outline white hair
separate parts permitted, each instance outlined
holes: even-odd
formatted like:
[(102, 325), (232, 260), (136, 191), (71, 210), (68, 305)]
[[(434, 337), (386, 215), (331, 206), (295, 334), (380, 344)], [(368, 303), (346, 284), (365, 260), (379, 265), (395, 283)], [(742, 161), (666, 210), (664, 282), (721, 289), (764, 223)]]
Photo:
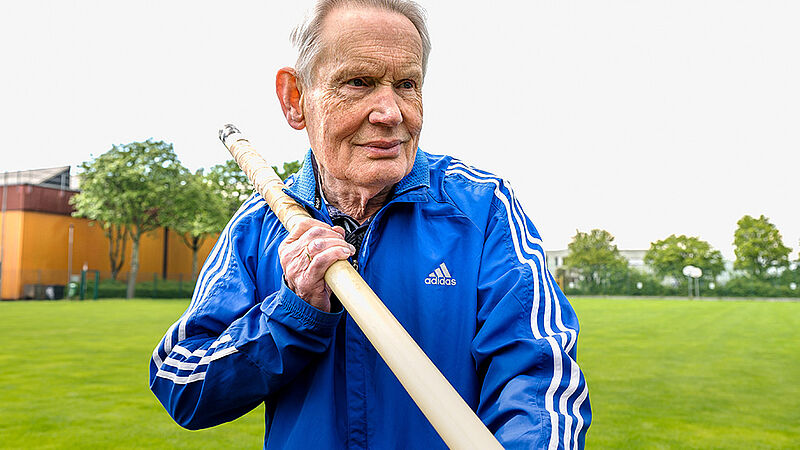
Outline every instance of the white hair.
[(341, 6), (352, 6), (372, 7), (398, 13), (408, 18), (418, 31), (422, 42), (422, 59), (423, 79), (427, 68), (428, 57), (431, 49), (430, 39), (427, 27), (425, 10), (412, 0), (319, 0), (302, 23), (295, 27), (290, 36), (291, 43), (297, 48), (298, 56), (295, 69), (302, 86), (310, 86), (313, 81), (313, 73), (317, 58), (322, 48), (320, 38), (323, 21), (330, 12)]

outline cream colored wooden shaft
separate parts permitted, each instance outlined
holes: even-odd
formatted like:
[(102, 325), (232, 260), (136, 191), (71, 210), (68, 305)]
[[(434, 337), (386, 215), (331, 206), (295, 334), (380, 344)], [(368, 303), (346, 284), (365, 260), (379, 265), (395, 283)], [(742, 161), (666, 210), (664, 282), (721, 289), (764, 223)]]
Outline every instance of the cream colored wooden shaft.
[[(444, 441), (452, 449), (503, 449), (500, 444), (466, 403), (351, 265), (345, 261), (337, 261), (326, 272), (325, 281), (332, 290)], [(302, 218), (312, 217), (283, 191), (284, 185), (272, 169), (245, 138), (233, 135), (226, 139), (228, 150), (279, 219), (290, 232)]]

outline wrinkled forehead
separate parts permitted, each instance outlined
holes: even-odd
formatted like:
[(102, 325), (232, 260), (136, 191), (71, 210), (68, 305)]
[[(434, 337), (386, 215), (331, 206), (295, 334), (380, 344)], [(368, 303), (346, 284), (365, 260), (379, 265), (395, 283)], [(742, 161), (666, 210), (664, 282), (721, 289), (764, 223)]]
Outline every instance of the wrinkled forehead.
[(320, 40), (322, 46), (318, 68), (326, 62), (338, 65), (347, 64), (362, 64), (379, 59), (387, 59), (403, 66), (416, 66), (422, 71), (423, 48), (420, 36), (412, 22), (402, 14), (381, 9), (358, 7), (342, 7), (331, 11), (325, 18), (322, 25)]

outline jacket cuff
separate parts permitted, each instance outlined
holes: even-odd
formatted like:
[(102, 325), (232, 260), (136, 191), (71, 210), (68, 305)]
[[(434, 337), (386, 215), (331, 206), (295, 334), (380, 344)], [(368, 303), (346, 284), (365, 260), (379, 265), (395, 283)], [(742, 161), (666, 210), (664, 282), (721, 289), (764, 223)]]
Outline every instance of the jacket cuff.
[(277, 307), (283, 309), (290, 315), (297, 319), (304, 325), (315, 331), (327, 334), (332, 334), (339, 320), (343, 314), (343, 310), (332, 314), (316, 308), (298, 296), (283, 282), (276, 299), (278, 303)]

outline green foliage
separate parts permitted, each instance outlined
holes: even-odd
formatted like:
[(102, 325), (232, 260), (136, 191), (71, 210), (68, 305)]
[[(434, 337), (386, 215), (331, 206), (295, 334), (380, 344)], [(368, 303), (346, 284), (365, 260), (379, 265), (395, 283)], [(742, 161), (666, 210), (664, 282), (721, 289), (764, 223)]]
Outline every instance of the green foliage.
[(283, 170), (279, 170), (277, 166), (272, 166), (278, 176), (284, 181), (291, 175), (299, 171), (302, 165), (299, 160), (288, 162), (283, 162)]
[(797, 261), (791, 264), (790, 263), (790, 268), (784, 271), (778, 279), (780, 283), (781, 282), (787, 284), (794, 282), (798, 286), (796, 290), (800, 291), (800, 261)]
[[(193, 251), (192, 264), (192, 277), (196, 276), (198, 269), (197, 253), (205, 238), (221, 231), (240, 206), (253, 191), (252, 184), (233, 159), (211, 167), (206, 174), (201, 170), (187, 176), (185, 184), (178, 197), (178, 208), (174, 216), (168, 221), (168, 225), (182, 235), (184, 242)], [(283, 180), (300, 168), (300, 161), (284, 162), (282, 173), (275, 165), (273, 168)]]
[[(744, 276), (734, 277), (723, 284), (715, 283), (714, 289), (709, 288), (709, 283), (701, 279), (700, 296), (707, 298), (735, 297), (746, 298), (800, 298), (800, 281), (796, 272), (787, 271), (778, 279), (760, 280)], [(653, 274), (645, 273), (632, 269), (623, 276), (616, 278), (609, 284), (599, 289), (587, 284), (580, 284), (574, 287), (564, 286), (563, 291), (569, 297), (580, 295), (609, 295), (671, 297), (687, 297), (687, 286), (685, 281), (675, 286), (662, 284), (660, 278)], [(791, 288), (791, 282), (795, 282), (795, 289)]]
[(116, 146), (93, 160), (81, 164), (80, 186), (81, 192), (72, 198), (76, 209), (76, 215), (103, 222), (118, 224), (128, 224), (134, 227), (128, 231), (132, 237), (151, 231), (159, 227), (166, 217), (175, 211), (175, 195), (184, 178), (186, 169), (182, 167), (175, 154), (172, 145), (159, 141), (149, 140)]
[(775, 226), (769, 222), (768, 218), (762, 215), (757, 219), (746, 214), (737, 223), (738, 227), (734, 234), (734, 242), (736, 259), (734, 263), (734, 268), (741, 270), (750, 276), (757, 279), (765, 279), (776, 276), (780, 271), (775, 269), (788, 267), (788, 256), (792, 249), (783, 245), (781, 234)]
[[(197, 273), (197, 252), (206, 237), (222, 230), (226, 223), (252, 191), (252, 186), (233, 159), (214, 166), (205, 174), (200, 170), (192, 174), (180, 164), (171, 144), (152, 140), (113, 146), (111, 150), (90, 161), (80, 164), (81, 192), (71, 199), (76, 209), (75, 215), (97, 221), (103, 228), (109, 241), (109, 255), (112, 277), (116, 279), (124, 258), (126, 239), (132, 240), (130, 273), (128, 280), (128, 298), (134, 297), (138, 267), (138, 247), (140, 238), (143, 234), (163, 226), (171, 228), (182, 235), (184, 242), (193, 252), (192, 277)], [(300, 168), (300, 161), (284, 162), (282, 172), (275, 168), (283, 180)]]
[(186, 174), (185, 181), (177, 193), (175, 213), (163, 222), (177, 232), (192, 237), (199, 237), (220, 232), (229, 219), (223, 197), (217, 192), (212, 184), (204, 175), (202, 168), (193, 174)]
[(660, 278), (653, 274), (637, 270), (629, 267), (627, 270), (613, 272), (609, 283), (598, 288), (595, 285), (587, 283), (578, 283), (578, 285), (571, 287), (567, 286), (563, 287), (563, 292), (569, 296), (576, 295), (614, 295), (637, 296), (685, 296), (685, 290), (680, 289), (679, 287), (663, 285)]
[[(211, 185), (214, 192), (224, 199), (225, 206), (228, 213), (227, 215), (229, 219), (254, 190), (245, 173), (241, 170), (235, 161), (231, 159), (223, 163), (211, 167), (205, 177), (207, 183)], [(283, 180), (299, 170), (302, 163), (298, 160), (289, 162), (284, 162), (282, 171), (276, 166), (271, 166), (278, 176)]]
[[(161, 279), (160, 275), (155, 277), (149, 277), (145, 275), (143, 280), (137, 281), (137, 292), (139, 297), (166, 299), (187, 298), (191, 297), (196, 279), (188, 279), (184, 281), (168, 280)], [(126, 283), (118, 281), (105, 279), (99, 281), (98, 288), (98, 298), (102, 299), (121, 298), (125, 298), (127, 287)], [(94, 294), (94, 287), (95, 283), (94, 279), (88, 279), (86, 286), (86, 299), (92, 299)]]
[(677, 280), (683, 279), (682, 269), (689, 264), (702, 269), (704, 279), (713, 281), (718, 275), (724, 271), (723, 255), (717, 250), (713, 249), (709, 243), (696, 237), (688, 237), (684, 235), (677, 236), (673, 234), (666, 238), (652, 243), (644, 258), (644, 262), (651, 267), (661, 277), (671, 276)]
[(161, 226), (177, 209), (178, 193), (186, 178), (186, 170), (179, 162), (171, 144), (160, 141), (148, 140), (115, 146), (107, 152), (90, 161), (80, 164), (81, 192), (73, 197), (72, 201), (76, 209), (75, 215), (98, 221), (105, 227), (112, 225), (124, 225), (132, 244), (128, 297), (134, 297), (135, 280), (138, 269), (138, 244), (142, 235)]
[(231, 159), (223, 163), (211, 167), (205, 177), (206, 181), (214, 192), (222, 199), (228, 220), (233, 215), (253, 191), (252, 185), (235, 161)]
[[(780, 277), (776, 277), (765, 279), (760, 279), (747, 276), (736, 276), (714, 290), (714, 295), (725, 297), (756, 297), (767, 298), (771, 297), (792, 298), (800, 298), (800, 280), (797, 279), (797, 274), (793, 271), (785, 271)], [(795, 283), (795, 289), (791, 288), (791, 283)]]
[(198, 270), (198, 252), (201, 245), (208, 236), (221, 232), (230, 217), (227, 200), (217, 191), (215, 184), (204, 175), (202, 169), (193, 174), (187, 173), (185, 177), (185, 181), (177, 193), (175, 213), (165, 220), (164, 225), (170, 227), (182, 236), (184, 244), (192, 250), (192, 278), (196, 277)]
[(626, 259), (621, 256), (617, 247), (613, 242), (614, 238), (607, 230), (593, 229), (588, 234), (578, 230), (568, 246), (568, 255), (565, 259), (566, 266), (579, 272), (587, 292), (596, 293), (606, 290), (612, 285), (622, 282), (628, 275), (628, 265)]

